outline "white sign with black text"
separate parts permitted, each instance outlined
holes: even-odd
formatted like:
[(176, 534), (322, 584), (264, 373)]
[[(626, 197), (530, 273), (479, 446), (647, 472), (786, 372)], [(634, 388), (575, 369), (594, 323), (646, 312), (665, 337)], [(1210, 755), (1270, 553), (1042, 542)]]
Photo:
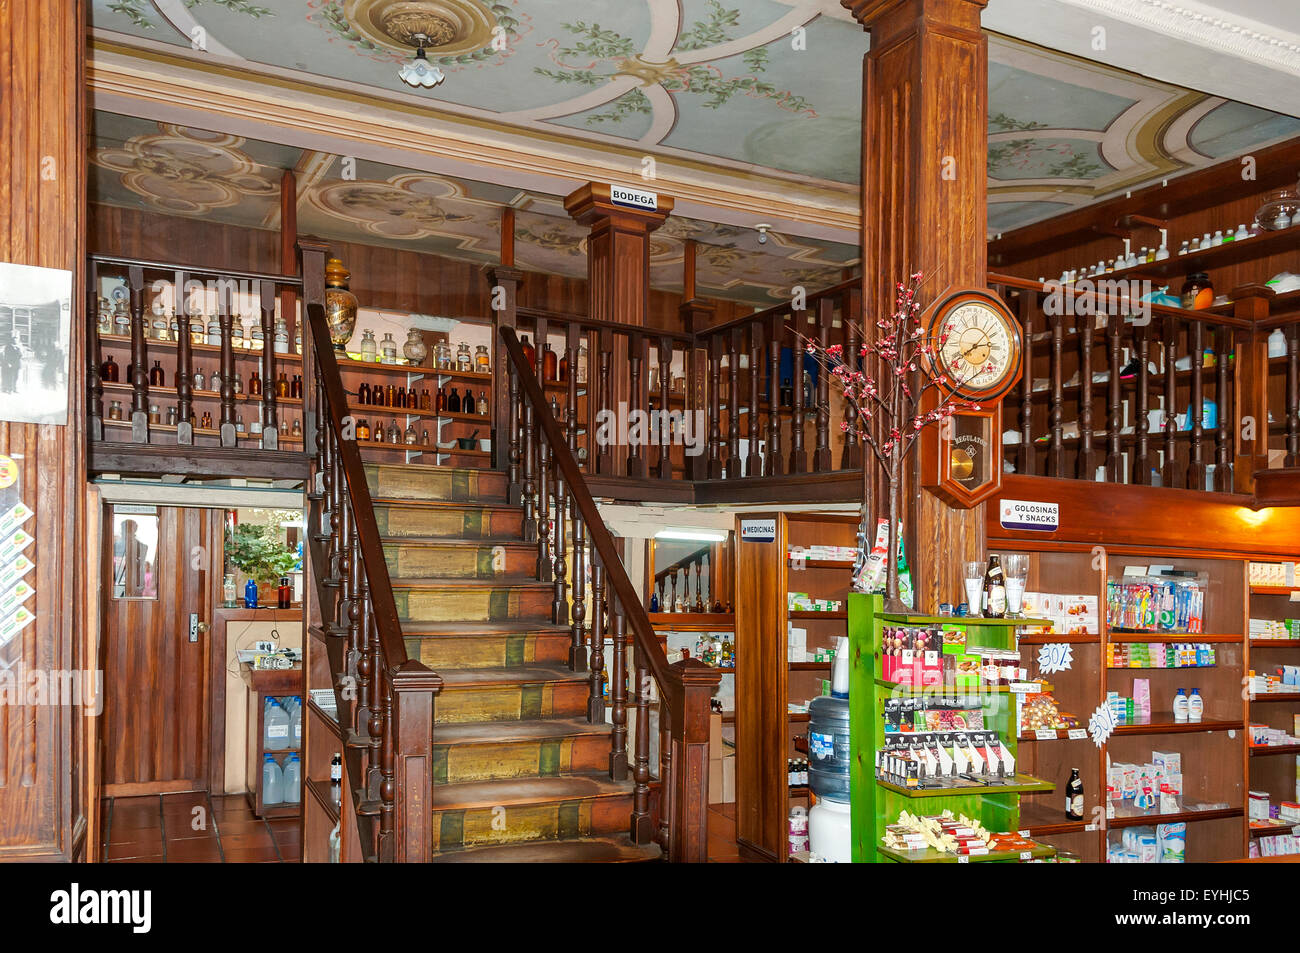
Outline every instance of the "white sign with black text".
[(776, 519), (746, 519), (741, 521), (741, 540), (746, 542), (765, 543), (774, 542), (776, 533)]
[(1000, 525), (1005, 529), (1053, 532), (1059, 528), (1059, 504), (1036, 501), (1025, 501), (1004, 499), (999, 502)]

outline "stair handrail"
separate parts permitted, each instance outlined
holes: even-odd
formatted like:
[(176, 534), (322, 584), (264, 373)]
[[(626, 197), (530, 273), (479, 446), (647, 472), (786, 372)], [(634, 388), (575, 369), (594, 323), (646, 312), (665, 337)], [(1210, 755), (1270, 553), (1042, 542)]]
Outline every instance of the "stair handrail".
[(576, 459), (563, 429), (552, 415), (543, 390), (513, 328), (501, 324), (498, 333), (517, 380), (521, 399), (532, 405), (534, 423), (540, 427), (550, 448), (550, 462), (559, 470), (572, 501), (587, 528), (589, 541), (605, 570), (606, 582), (622, 609), (636, 649), (658, 687), (662, 701), (660, 718), (668, 717), (673, 733), (672, 765), (667, 776), (661, 779), (669, 794), (671, 816), (667, 820), (670, 860), (699, 861), (707, 860), (707, 818), (703, 816), (698, 788), (708, 788), (708, 698), (721, 679), (720, 671), (693, 658), (670, 664), (658, 641), (642, 601), (627, 574), (612, 537), (587, 486), (586, 477)]

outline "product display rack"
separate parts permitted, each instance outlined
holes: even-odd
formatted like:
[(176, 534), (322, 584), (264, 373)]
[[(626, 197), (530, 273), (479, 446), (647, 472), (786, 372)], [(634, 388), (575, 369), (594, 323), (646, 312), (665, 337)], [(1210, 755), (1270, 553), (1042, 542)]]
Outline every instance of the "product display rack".
[[(743, 848), (772, 861), (788, 860), (788, 814), (795, 805), (811, 806), (812, 796), (806, 784), (794, 787), (787, 784), (787, 759), (806, 758), (807, 711), (790, 712), (789, 703), (803, 704), (822, 693), (822, 682), (830, 679), (830, 662), (789, 662), (787, 635), (790, 625), (807, 630), (807, 653), (834, 647), (836, 638), (846, 634), (847, 611), (789, 611), (788, 592), (806, 592), (812, 597), (845, 603), (853, 563), (823, 560), (795, 563), (787, 557), (791, 546), (827, 545), (854, 546), (858, 521), (854, 515), (803, 513), (748, 513), (737, 519), (735, 578), (737, 798), (737, 839)], [(752, 520), (771, 521), (776, 528), (771, 541), (745, 540), (742, 525)]]
[[(1031, 733), (1020, 736), (1023, 769), (1055, 784), (1061, 792), (1072, 768), (1080, 768), (1085, 798), (1084, 820), (1074, 821), (1065, 818), (1063, 795), (1026, 795), (1022, 801), (1021, 830), (1078, 856), (1085, 862), (1105, 862), (1108, 837), (1128, 827), (1187, 822), (1186, 862), (1229, 860), (1245, 856), (1249, 836), (1245, 818), (1245, 783), (1247, 759), (1247, 704), (1242, 698), (1246, 648), (1245, 560), (1183, 556), (1151, 548), (1108, 546), (1103, 563), (1092, 546), (990, 542), (991, 553), (1029, 553), (1028, 592), (1097, 596), (1097, 633), (1067, 635), (1032, 634), (1020, 637), (1021, 663), (1034, 677), (1040, 645), (1068, 642), (1074, 655), (1070, 669), (1048, 675), (1059, 709), (1076, 717), (1082, 728), (1110, 691), (1132, 698), (1134, 678), (1149, 679), (1152, 702), (1151, 717), (1118, 725), (1104, 746), (1059, 729), (1052, 738)], [(1106, 624), (1106, 580), (1122, 578), (1126, 568), (1140, 569), (1158, 564), (1207, 574), (1203, 634), (1116, 632)], [(1181, 812), (1127, 814), (1106, 798), (1106, 761), (1141, 764), (1150, 761), (1152, 751), (1178, 752), (1183, 758), (1184, 793)], [(1108, 645), (1210, 643), (1217, 657), (1214, 667), (1108, 667)], [(1177, 722), (1169, 706), (1178, 687), (1199, 688), (1206, 707), (1200, 723)]]
[[(1271, 804), (1300, 801), (1300, 745), (1256, 746), (1250, 743), (1249, 723), (1262, 724), (1296, 734), (1296, 716), (1300, 714), (1300, 691), (1260, 694), (1247, 700), (1247, 750), (1246, 777), (1248, 790), (1268, 793)], [(1281, 619), (1300, 616), (1300, 590), (1300, 586), (1249, 586), (1247, 594), (1248, 618)], [(1245, 670), (1258, 673), (1271, 672), (1279, 666), (1300, 664), (1300, 639), (1248, 639), (1245, 648)], [(1247, 827), (1250, 838), (1291, 832), (1291, 825), (1261, 828)], [(1264, 562), (1286, 562), (1294, 558), (1260, 557)]]
[(945, 689), (938, 694), (977, 703), (983, 710), (985, 727), (997, 731), (1000, 739), (1017, 760), (1014, 783), (992, 786), (981, 785), (967, 790), (949, 788), (908, 790), (875, 778), (875, 752), (884, 742), (883, 704), (888, 697), (936, 695), (936, 689), (915, 690), (896, 686), (881, 677), (883, 631), (887, 626), (964, 628), (968, 645), (995, 648), (1014, 648), (1016, 626), (1043, 623), (1021, 620), (883, 613), (883, 596), (852, 593), (848, 595), (848, 629), (851, 656), (849, 693), (851, 737), (852, 858), (854, 862), (965, 862), (1014, 861), (1049, 858), (1057, 852), (1051, 844), (1041, 844), (1028, 851), (998, 852), (965, 858), (932, 850), (902, 851), (888, 849), (881, 843), (886, 827), (896, 821), (901, 811), (932, 816), (945, 810), (974, 819), (993, 832), (1022, 830), (1020, 804), (1023, 795), (1053, 792), (1056, 782), (1028, 773), (1018, 752), (1014, 693), (1009, 686)]

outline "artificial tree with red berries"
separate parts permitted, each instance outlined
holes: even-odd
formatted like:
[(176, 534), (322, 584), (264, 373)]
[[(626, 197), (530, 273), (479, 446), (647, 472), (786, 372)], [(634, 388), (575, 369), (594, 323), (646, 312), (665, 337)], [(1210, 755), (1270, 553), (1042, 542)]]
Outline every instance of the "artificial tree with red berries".
[[(922, 273), (911, 274), (908, 284), (898, 283), (894, 312), (875, 321), (872, 332), (846, 315), (842, 319), (856, 326), (861, 344), (856, 360), (847, 359), (840, 345), (825, 346), (801, 333), (806, 351), (838, 385), (844, 399), (854, 410), (853, 423), (841, 422), (842, 431), (852, 430), (885, 475), (888, 491), (888, 541), (886, 553), (886, 611), (906, 611), (898, 592), (898, 533), (904, 463), (927, 426), (946, 425), (958, 410), (978, 409), (980, 405), (957, 398), (954, 393), (966, 380), (955, 375), (959, 365), (970, 367), (960, 354), (945, 368), (941, 355), (950, 327), (941, 329), (937, 337), (930, 336), (921, 321), (922, 306), (918, 296), (922, 283)], [(875, 535), (871, 517), (870, 470), (864, 457), (859, 553), (853, 572), (854, 590), (867, 591), (864, 571)], [(976, 366), (968, 376), (975, 376), (985, 369)]]

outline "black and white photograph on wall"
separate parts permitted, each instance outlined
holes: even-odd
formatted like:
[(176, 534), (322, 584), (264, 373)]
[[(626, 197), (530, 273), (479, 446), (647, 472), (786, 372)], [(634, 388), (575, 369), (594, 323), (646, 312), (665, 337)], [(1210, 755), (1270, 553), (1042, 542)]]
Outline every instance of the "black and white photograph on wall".
[(72, 277), (71, 271), (5, 263), (0, 263), (0, 420), (24, 423), (66, 425), (68, 418), (69, 348)]

